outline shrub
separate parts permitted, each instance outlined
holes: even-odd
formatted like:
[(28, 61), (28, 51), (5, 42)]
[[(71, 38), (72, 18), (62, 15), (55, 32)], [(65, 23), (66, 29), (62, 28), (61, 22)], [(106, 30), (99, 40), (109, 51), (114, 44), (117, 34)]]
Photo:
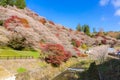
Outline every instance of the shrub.
[(87, 49), (87, 45), (86, 44), (82, 44), (81, 47), (81, 48), (86, 50)]
[(74, 50), (78, 52), (80, 51), (78, 48), (74, 47)]
[(0, 26), (3, 26), (4, 21), (2, 20), (0, 20)]
[(51, 21), (48, 21), (50, 24), (55, 25), (55, 23)]
[(89, 55), (78, 52), (77, 55), (79, 57), (87, 57)]
[(28, 21), (26, 19), (22, 18), (18, 18), (18, 20), (19, 20), (21, 24), (23, 24), (24, 27), (29, 28), (30, 27)]
[(76, 51), (76, 56), (81, 57), (87, 57), (89, 55), (81, 53), (79, 49), (75, 47), (74, 46), (74, 50)]
[(60, 36), (59, 33), (56, 33), (55, 36), (58, 37)]
[(116, 38), (116, 39), (120, 39), (120, 35), (119, 34)]
[(107, 42), (104, 38), (103, 40), (101, 40), (102, 45), (103, 44), (107, 44)]
[(17, 34), (13, 34), (10, 38), (9, 42), (8, 43), (8, 47), (10, 47), (16, 50), (21, 50), (25, 48), (25, 43), (26, 39), (23, 37)]
[(76, 47), (79, 47), (81, 44), (81, 42), (75, 39), (72, 39), (71, 42), (72, 45)]
[(65, 51), (63, 46), (59, 44), (47, 44), (45, 48), (47, 49), (45, 49), (49, 54), (48, 53), (48, 57), (45, 58), (45, 61), (48, 63), (50, 63), (54, 66), (59, 66), (62, 62), (66, 62), (71, 56), (71, 53), (66, 51)]
[[(4, 24), (5, 28), (10, 29), (8, 30), (12, 30), (14, 27), (21, 26), (22, 23), (22, 26), (26, 27), (24, 28), (29, 28), (30, 27), (28, 21), (26, 19), (15, 16), (11, 16), (11, 17), (4, 21)], [(11, 24), (12, 24), (12, 25), (11, 26)]]
[(47, 21), (44, 19), (46, 18), (43, 18), (39, 20), (44, 26)]
[(41, 38), (40, 43), (45, 43), (46, 42), (43, 38), (42, 40)]

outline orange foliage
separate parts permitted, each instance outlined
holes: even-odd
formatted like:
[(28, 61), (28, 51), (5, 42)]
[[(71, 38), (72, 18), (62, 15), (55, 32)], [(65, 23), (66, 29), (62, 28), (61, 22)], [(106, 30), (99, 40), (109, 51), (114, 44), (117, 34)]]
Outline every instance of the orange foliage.
[(49, 21), (50, 24), (55, 25), (55, 23), (51, 21)]
[(47, 21), (44, 19), (46, 18), (43, 18), (39, 20), (44, 26)]
[(64, 47), (62, 45), (58, 44), (47, 44), (45, 49), (48, 53), (49, 52), (48, 58), (47, 56), (45, 59), (45, 61), (52, 64), (53, 65), (58, 66), (63, 62), (65, 62), (71, 57), (71, 53), (67, 51), (65, 51)]
[(27, 20), (23, 18), (18, 18), (20, 21), (24, 26), (24, 27), (29, 28), (29, 24)]
[(15, 16), (11, 16), (11, 17), (6, 20), (5, 20), (4, 24), (5, 28), (10, 29), (10, 27), (11, 23), (14, 27), (21, 26), (21, 23), (25, 28), (29, 28), (29, 26), (30, 28), (29, 23), (26, 19)]

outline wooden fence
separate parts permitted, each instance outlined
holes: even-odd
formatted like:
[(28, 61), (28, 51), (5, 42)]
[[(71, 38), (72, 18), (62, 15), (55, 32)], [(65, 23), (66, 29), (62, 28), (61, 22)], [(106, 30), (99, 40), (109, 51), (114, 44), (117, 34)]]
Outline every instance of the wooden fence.
[(8, 59), (6, 60), (13, 59), (34, 59), (34, 57), (32, 56), (0, 56), (0, 59)]

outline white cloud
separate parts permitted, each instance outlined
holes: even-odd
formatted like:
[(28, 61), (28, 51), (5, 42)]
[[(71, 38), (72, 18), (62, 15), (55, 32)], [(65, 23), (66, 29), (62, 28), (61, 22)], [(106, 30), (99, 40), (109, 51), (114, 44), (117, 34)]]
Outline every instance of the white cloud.
[(120, 0), (112, 0), (111, 2), (115, 8), (116, 8), (120, 7)]
[(110, 0), (100, 0), (100, 5), (103, 6), (107, 5), (108, 4)]
[(119, 9), (115, 12), (115, 16), (120, 16), (120, 9)]

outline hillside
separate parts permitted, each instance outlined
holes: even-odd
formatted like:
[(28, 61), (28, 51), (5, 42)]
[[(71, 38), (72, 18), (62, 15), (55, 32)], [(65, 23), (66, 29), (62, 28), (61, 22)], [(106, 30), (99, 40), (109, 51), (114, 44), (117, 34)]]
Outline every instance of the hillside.
[(56, 24), (51, 21), (49, 21), (43, 17), (39, 16), (35, 13), (26, 8), (26, 9), (23, 10), (19, 9), (15, 8), (17, 7), (12, 7), (8, 6), (7, 8), (1, 7), (0, 8), (1, 12), (0, 13), (0, 20), (3, 21), (4, 21), (4, 26), (3, 24), (0, 28), (0, 32), (1, 34), (0, 36), (1, 44), (3, 44), (7, 43), (10, 39), (11, 36), (14, 36), (14, 34), (19, 34), (19, 35), (24, 37), (29, 45), (34, 48), (39, 48), (41, 47), (40, 44), (43, 40), (45, 44), (49, 43), (53, 44), (54, 43), (63, 45), (65, 48), (67, 50), (73, 53), (75, 53), (75, 50), (73, 49), (73, 45), (71, 45), (71, 40), (73, 39), (78, 40), (78, 42), (82, 43), (93, 44), (94, 40), (86, 35), (84, 33), (75, 31), (68, 29), (61, 25)]
[(120, 32), (115, 32), (109, 31), (111, 32), (107, 32), (107, 36), (114, 37), (112, 38), (120, 39)]
[[(97, 60), (102, 62), (101, 59), (106, 58), (108, 54), (107, 52), (109, 47), (111, 46), (112, 47), (120, 44), (120, 41), (115, 38), (115, 37), (110, 35), (110, 33), (106, 35), (103, 34), (103, 32), (99, 32), (95, 35), (86, 35), (84, 32), (70, 29), (60, 24), (55, 23), (39, 15), (27, 8), (21, 9), (16, 8), (15, 6), (13, 7), (9, 6), (5, 7), (0, 6), (0, 55), (1, 62), (0, 60), (0, 65), (4, 67), (12, 73), (16, 75), (17, 80), (23, 80), (21, 79), (30, 80), (51, 80), (51, 78), (53, 78), (61, 72), (70, 67), (74, 65), (81, 64), (79, 67), (84, 66), (83, 68), (88, 69), (90, 65), (90, 63)], [(84, 54), (88, 52), (89, 54)], [(88, 51), (91, 50), (91, 53)], [(52, 64), (47, 64), (50, 63)]]
[[(77, 51), (76, 52), (75, 47), (79, 47), (80, 45), (85, 44), (89, 46), (93, 45), (94, 44), (100, 44), (101, 42), (101, 40), (105, 40), (106, 39), (108, 44), (113, 44), (116, 40), (110, 37), (102, 36), (98, 36), (94, 38), (92, 38), (83, 33), (84, 32), (75, 31), (71, 29), (66, 28), (62, 25), (60, 25), (48, 20), (45, 18), (38, 15), (32, 11), (27, 8), (23, 9), (17, 9), (16, 7), (12, 7), (8, 6), (6, 8), (2, 7), (0, 7), (1, 12), (0, 13), (0, 19), (1, 23), (0, 32), (0, 44), (3, 45), (3, 44), (6, 45), (12, 37), (16, 36), (17, 35), (24, 37), (26, 40), (25, 42), (27, 46), (31, 47), (35, 49), (42, 49), (45, 43), (46, 44), (60, 44), (64, 47), (66, 51), (70, 51), (73, 55), (76, 55)], [(75, 42), (76, 44), (76, 45), (72, 45), (72, 42)], [(77, 44), (79, 46), (76, 46)]]

